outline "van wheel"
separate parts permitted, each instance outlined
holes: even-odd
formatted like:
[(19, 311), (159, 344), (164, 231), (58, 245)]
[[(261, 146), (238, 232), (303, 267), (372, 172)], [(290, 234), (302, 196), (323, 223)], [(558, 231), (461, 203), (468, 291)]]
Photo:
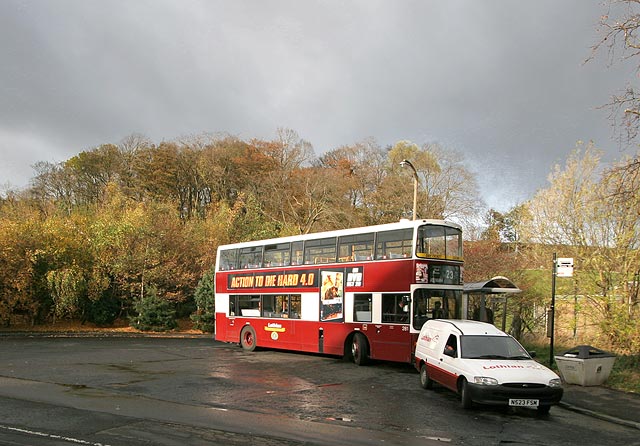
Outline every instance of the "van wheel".
[(428, 374), (426, 363), (422, 363), (420, 370), (420, 378), (421, 386), (425, 389), (432, 389), (433, 387), (433, 382), (430, 378)]
[(357, 333), (353, 336), (351, 348), (351, 353), (354, 363), (359, 366), (364, 365), (367, 363), (369, 351), (368, 350), (368, 344), (366, 338), (361, 333)]
[(247, 325), (242, 329), (240, 342), (242, 347), (245, 351), (251, 352), (256, 349), (256, 336), (255, 331), (252, 327)]
[(466, 409), (470, 409), (471, 408), (473, 403), (472, 402), (468, 384), (467, 380), (463, 378), (461, 384), (460, 388), (461, 402), (462, 408)]

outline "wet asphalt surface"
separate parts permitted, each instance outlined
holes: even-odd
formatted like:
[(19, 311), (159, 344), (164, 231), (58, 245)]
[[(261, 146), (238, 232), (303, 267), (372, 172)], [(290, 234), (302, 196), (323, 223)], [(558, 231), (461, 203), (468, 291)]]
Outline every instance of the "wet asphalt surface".
[(233, 445), (256, 444), (272, 445), (328, 444), (444, 444), (489, 445), (506, 444), (563, 445), (640, 444), (637, 430), (620, 426), (555, 407), (548, 416), (540, 416), (533, 410), (478, 407), (468, 411), (462, 409), (456, 395), (442, 388), (427, 392), (420, 387), (418, 374), (410, 365), (382, 363), (359, 367), (340, 358), (266, 350), (249, 353), (234, 345), (218, 343), (208, 338), (185, 339), (141, 338), (36, 338), (0, 337), (0, 445), (40, 444), (50, 446), (75, 444), (96, 445)]

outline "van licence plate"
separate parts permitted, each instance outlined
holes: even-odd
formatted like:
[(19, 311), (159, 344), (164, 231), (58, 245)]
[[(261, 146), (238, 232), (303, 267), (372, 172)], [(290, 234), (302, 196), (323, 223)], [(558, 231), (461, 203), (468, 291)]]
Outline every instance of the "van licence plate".
[(509, 399), (509, 406), (526, 407), (538, 407), (539, 405), (539, 400), (537, 399)]

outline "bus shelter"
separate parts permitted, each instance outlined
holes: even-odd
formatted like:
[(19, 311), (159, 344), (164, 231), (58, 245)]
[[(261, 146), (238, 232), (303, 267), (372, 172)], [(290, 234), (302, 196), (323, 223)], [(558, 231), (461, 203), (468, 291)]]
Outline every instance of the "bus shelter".
[(501, 331), (506, 331), (507, 298), (509, 294), (520, 293), (522, 290), (517, 287), (512, 281), (505, 277), (501, 276), (497, 276), (481, 282), (465, 283), (463, 293), (463, 306), (462, 310), (467, 319), (478, 320), (495, 324), (494, 317), (494, 311), (501, 307)]

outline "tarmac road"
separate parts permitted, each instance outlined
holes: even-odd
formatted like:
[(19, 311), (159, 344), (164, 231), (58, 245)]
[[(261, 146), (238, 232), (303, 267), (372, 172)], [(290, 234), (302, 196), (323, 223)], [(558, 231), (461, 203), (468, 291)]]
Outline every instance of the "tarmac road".
[(438, 444), (493, 445), (502, 443), (560, 445), (618, 444), (639, 445), (637, 430), (595, 419), (558, 407), (553, 408), (549, 417), (539, 417), (535, 411), (482, 408), (464, 412), (454, 394), (444, 389), (425, 391), (420, 388), (418, 374), (408, 365), (382, 363), (360, 368), (339, 358), (272, 351), (245, 352), (233, 345), (217, 343), (209, 338), (186, 339), (136, 338), (35, 338), (1, 337), (0, 346), (0, 445), (151, 445), (241, 445), (250, 444), (311, 445)]

